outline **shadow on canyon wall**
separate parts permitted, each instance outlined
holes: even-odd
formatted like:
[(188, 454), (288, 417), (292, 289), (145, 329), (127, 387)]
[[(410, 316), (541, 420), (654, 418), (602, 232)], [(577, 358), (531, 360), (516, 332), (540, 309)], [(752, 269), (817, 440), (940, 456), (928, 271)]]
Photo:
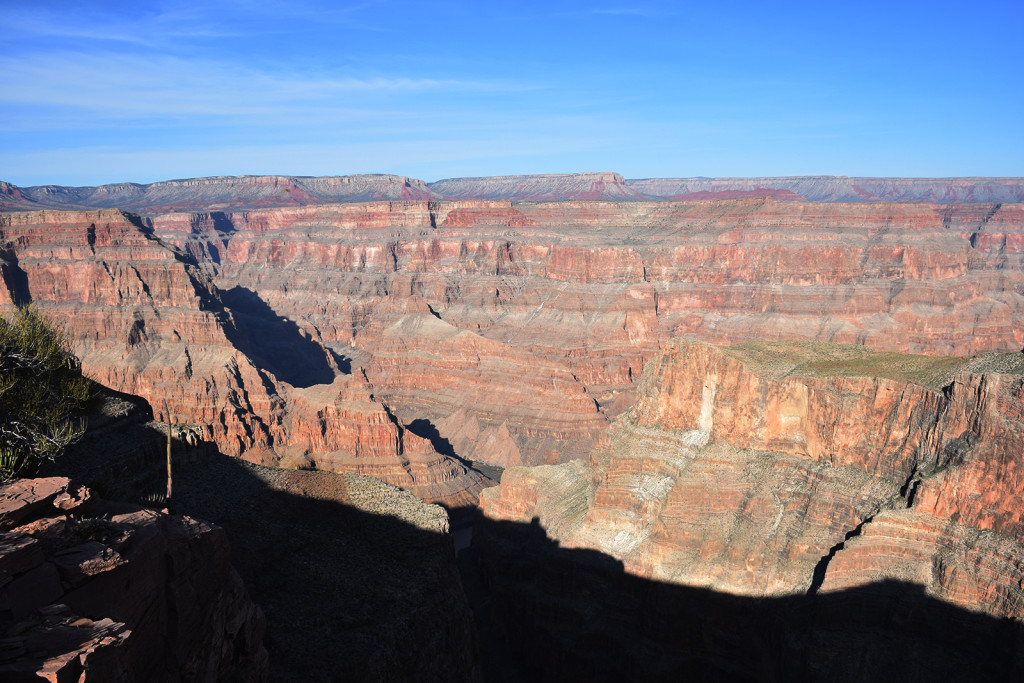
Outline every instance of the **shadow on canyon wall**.
[(275, 377), (297, 388), (304, 388), (319, 384), (330, 384), (336, 375), (329, 362), (327, 354), (331, 353), (342, 372), (350, 373), (350, 365), (346, 359), (327, 350), (304, 334), (295, 322), (279, 315), (255, 292), (242, 286), (236, 286), (230, 289), (221, 291), (221, 298), (225, 306), (233, 313), (237, 330), (225, 324), (225, 331), (232, 344), (242, 351), (260, 367), (270, 371)]
[(892, 580), (833, 593), (766, 598), (752, 598), (651, 581), (624, 573), (621, 562), (598, 551), (560, 548), (540, 526), (480, 519), (476, 523), (471, 548), (459, 556), (465, 586), (478, 622), (485, 679), (491, 683), (521, 681), (995, 681), (1024, 680), (1024, 628), (1020, 623), (968, 611), (925, 595), (922, 586)]
[[(621, 562), (598, 551), (561, 548), (539, 525), (476, 519), (471, 546), (459, 554), (457, 572), (451, 537), (422, 529), (364, 503), (360, 509), (346, 502), (354, 495), (336, 474), (261, 469), (208, 448), (189, 451), (176, 446), (174, 511), (223, 525), (231, 542), (232, 562), (268, 618), (267, 644), (273, 681), (453, 681), (482, 679), (491, 683), (527, 681), (963, 681), (1024, 679), (1024, 629), (1017, 621), (989, 618), (928, 597), (919, 586), (891, 581), (836, 593), (775, 598), (749, 598), (646, 580), (624, 573)], [(129, 439), (146, 445), (150, 490), (162, 491), (163, 453), (159, 432), (139, 421), (121, 425)], [(137, 471), (143, 464), (138, 455), (120, 469)]]

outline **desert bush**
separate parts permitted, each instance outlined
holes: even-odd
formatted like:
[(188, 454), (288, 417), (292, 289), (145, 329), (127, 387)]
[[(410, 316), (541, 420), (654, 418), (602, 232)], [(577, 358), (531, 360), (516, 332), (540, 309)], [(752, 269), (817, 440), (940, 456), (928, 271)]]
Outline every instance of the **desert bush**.
[(0, 317), (0, 482), (31, 474), (41, 461), (55, 459), (84, 434), (86, 425), (85, 417), (94, 395), (91, 382), (82, 375), (80, 363), (71, 350), (66, 336), (60, 328), (48, 320), (33, 306), (21, 306), (8, 317)]

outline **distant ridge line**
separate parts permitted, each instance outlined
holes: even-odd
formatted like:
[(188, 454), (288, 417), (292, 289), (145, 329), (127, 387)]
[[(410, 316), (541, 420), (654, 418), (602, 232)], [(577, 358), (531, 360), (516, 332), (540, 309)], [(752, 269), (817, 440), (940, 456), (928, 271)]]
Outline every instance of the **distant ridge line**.
[(94, 186), (43, 185), (22, 187), (0, 180), (0, 210), (73, 209), (119, 208), (145, 213), (215, 210), (225, 211), (316, 204), (388, 201), (457, 200), (471, 199), (521, 201), (677, 201), (766, 197), (779, 201), (834, 202), (957, 203), (1024, 203), (1024, 177), (1000, 177), (900, 178), (896, 177), (802, 176), (708, 178), (704, 177), (627, 179), (614, 171), (448, 178), (433, 182), (392, 174), (357, 174), (338, 176), (243, 175), (184, 178), (148, 183), (121, 182)]

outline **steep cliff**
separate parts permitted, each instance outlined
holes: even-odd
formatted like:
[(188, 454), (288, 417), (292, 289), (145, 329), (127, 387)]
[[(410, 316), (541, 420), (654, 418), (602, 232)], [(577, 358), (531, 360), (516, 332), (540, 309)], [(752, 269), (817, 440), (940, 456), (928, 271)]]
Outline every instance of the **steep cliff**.
[[(394, 457), (391, 481), (406, 485), (416, 470), (407, 454), (426, 452), (409, 434), (430, 440), (437, 476), (417, 483), (425, 493), (436, 481), (462, 479), (468, 499), (481, 484), (463, 465), (440, 457), (455, 455), (500, 465), (553, 463), (585, 456), (613, 417), (630, 405), (642, 366), (676, 335), (720, 343), (789, 338), (861, 343), (882, 350), (955, 354), (1018, 350), (1024, 343), (1024, 224), (1020, 205), (816, 204), (750, 198), (725, 201), (667, 202), (607, 202), (399, 201), (155, 215), (143, 222), (120, 214), (13, 213), (4, 215), (4, 271), (9, 297), (31, 297), (74, 320), (83, 356), (106, 383), (152, 398), (163, 384), (173, 412), (205, 424), (224, 450), (302, 463), (314, 459), (325, 418), (302, 395), (315, 394), (327, 404), (362, 387), (370, 421), (388, 431)], [(115, 246), (95, 226), (118, 226)]]
[(693, 202), (390, 202), (203, 214), (161, 214), (150, 219), (157, 234), (192, 254), (223, 290), (256, 293), (274, 313), (292, 320), (308, 336), (366, 372), (374, 391), (406, 425), (423, 419), (460, 455), (500, 465), (550, 463), (584, 456), (611, 418), (628, 406), (643, 365), (673, 336), (685, 335), (718, 343), (759, 339), (798, 338), (866, 344), (874, 348), (912, 352), (967, 354), (1024, 347), (1024, 276), (1020, 268), (1024, 223), (1019, 205), (821, 204), (743, 199)]
[[(919, 605), (915, 615), (945, 606), (986, 614), (994, 620), (970, 626), (972, 638), (1006, 629), (990, 654), (1014, 671), (1024, 663), (1024, 590), (1024, 527), (1021, 511), (1024, 441), (1024, 357), (1019, 352), (959, 359), (872, 352), (861, 347), (801, 342), (745, 344), (724, 348), (675, 340), (646, 367), (635, 406), (620, 417), (587, 462), (506, 470), (500, 485), (481, 494), (484, 518), (473, 535), (492, 589), (492, 612), (521, 611), (505, 603), (546, 599), (542, 585), (520, 583), (523, 574), (503, 567), (510, 541), (516, 533), (508, 524), (533, 525), (559, 550), (541, 550), (539, 555), (560, 558), (564, 571), (595, 582), (590, 567), (600, 558), (617, 564), (624, 577), (689, 588), (669, 592), (688, 609), (725, 595), (758, 597), (806, 596), (779, 614), (765, 602), (750, 610), (773, 622), (791, 640), (767, 660), (792, 679), (817, 678), (809, 672), (829, 668), (816, 656), (800, 664), (780, 653), (810, 637), (804, 628), (844, 630), (860, 620), (886, 619), (885, 601)], [(702, 645), (665, 645), (666, 652), (713, 659), (722, 667), (730, 654)], [(559, 620), (588, 609), (585, 595), (577, 592), (569, 607), (551, 610)], [(846, 680), (882, 675), (870, 661), (839, 676)], [(876, 607), (855, 617), (843, 607), (854, 593)], [(555, 648), (580, 656), (579, 646), (558, 635)], [(739, 672), (749, 676), (764, 656), (756, 654)], [(633, 579), (614, 577), (605, 577), (619, 590)], [(629, 617), (636, 628), (657, 628), (640, 617)], [(737, 628), (725, 617), (709, 630)], [(659, 590), (644, 584), (629, 599)], [(908, 646), (908, 656), (919, 657), (921, 649)], [(909, 637), (900, 625), (892, 637)]]
[[(528, 521), (535, 517), (563, 545), (598, 549), (623, 561), (626, 571), (641, 576), (744, 594), (765, 595), (854, 586), (885, 578), (919, 580), (934, 596), (1003, 617), (1024, 618), (1019, 562), (1024, 558), (1024, 527), (1021, 516), (1024, 362), (1022, 354), (992, 355), (971, 360), (874, 353), (862, 348), (806, 343), (745, 344), (724, 349), (676, 340), (647, 366), (635, 406), (617, 421), (606, 444), (594, 451), (588, 464), (506, 470), (501, 486), (483, 495), (481, 508), (492, 518)], [(882, 543), (887, 552), (873, 552), (871, 543)], [(945, 571), (933, 571), (941, 556)]]
[[(373, 396), (362, 374), (345, 374), (329, 350), (301, 333), (295, 324), (272, 313), (255, 294), (244, 290), (220, 291), (191, 255), (162, 242), (135, 216), (114, 209), (88, 212), (37, 212), (0, 215), (0, 242), (5, 256), (2, 267), (6, 287), (0, 293), (0, 306), (29, 300), (66, 328), (86, 374), (104, 385), (145, 398), (160, 415), (165, 400), (175, 421), (197, 425), (203, 438), (215, 442), (223, 452), (265, 462), (363, 471), (406, 487), (425, 498), (459, 504), (473, 501), (485, 478), (410, 433)], [(344, 418), (332, 419), (326, 413), (340, 410)], [(345, 460), (338, 452), (355, 456)]]
[(104, 681), (267, 680), (268, 662), (263, 643), (264, 619), (229, 563), (226, 539), (222, 529), (185, 517), (173, 517), (150, 510), (104, 502), (63, 477), (18, 481), (0, 488), (0, 577), (0, 628), (5, 642), (0, 661), (0, 676), (7, 680)]

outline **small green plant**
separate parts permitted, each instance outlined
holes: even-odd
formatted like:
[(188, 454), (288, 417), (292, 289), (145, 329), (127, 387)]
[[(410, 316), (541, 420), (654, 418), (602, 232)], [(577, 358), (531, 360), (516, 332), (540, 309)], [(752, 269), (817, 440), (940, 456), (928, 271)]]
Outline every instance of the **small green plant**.
[(164, 494), (154, 493), (150, 493), (143, 497), (140, 502), (142, 506), (158, 510), (167, 507), (167, 499)]
[(100, 517), (72, 518), (68, 520), (68, 532), (79, 539), (95, 541), (105, 544), (120, 541), (124, 533), (120, 526), (105, 516)]
[(81, 438), (86, 428), (85, 416), (93, 400), (94, 394), (91, 382), (82, 375), (79, 361), (72, 352), (66, 336), (60, 328), (49, 321), (34, 306), (21, 306), (10, 316), (0, 318), (0, 483), (31, 474), (42, 460), (51, 460), (62, 454), (66, 448)]

